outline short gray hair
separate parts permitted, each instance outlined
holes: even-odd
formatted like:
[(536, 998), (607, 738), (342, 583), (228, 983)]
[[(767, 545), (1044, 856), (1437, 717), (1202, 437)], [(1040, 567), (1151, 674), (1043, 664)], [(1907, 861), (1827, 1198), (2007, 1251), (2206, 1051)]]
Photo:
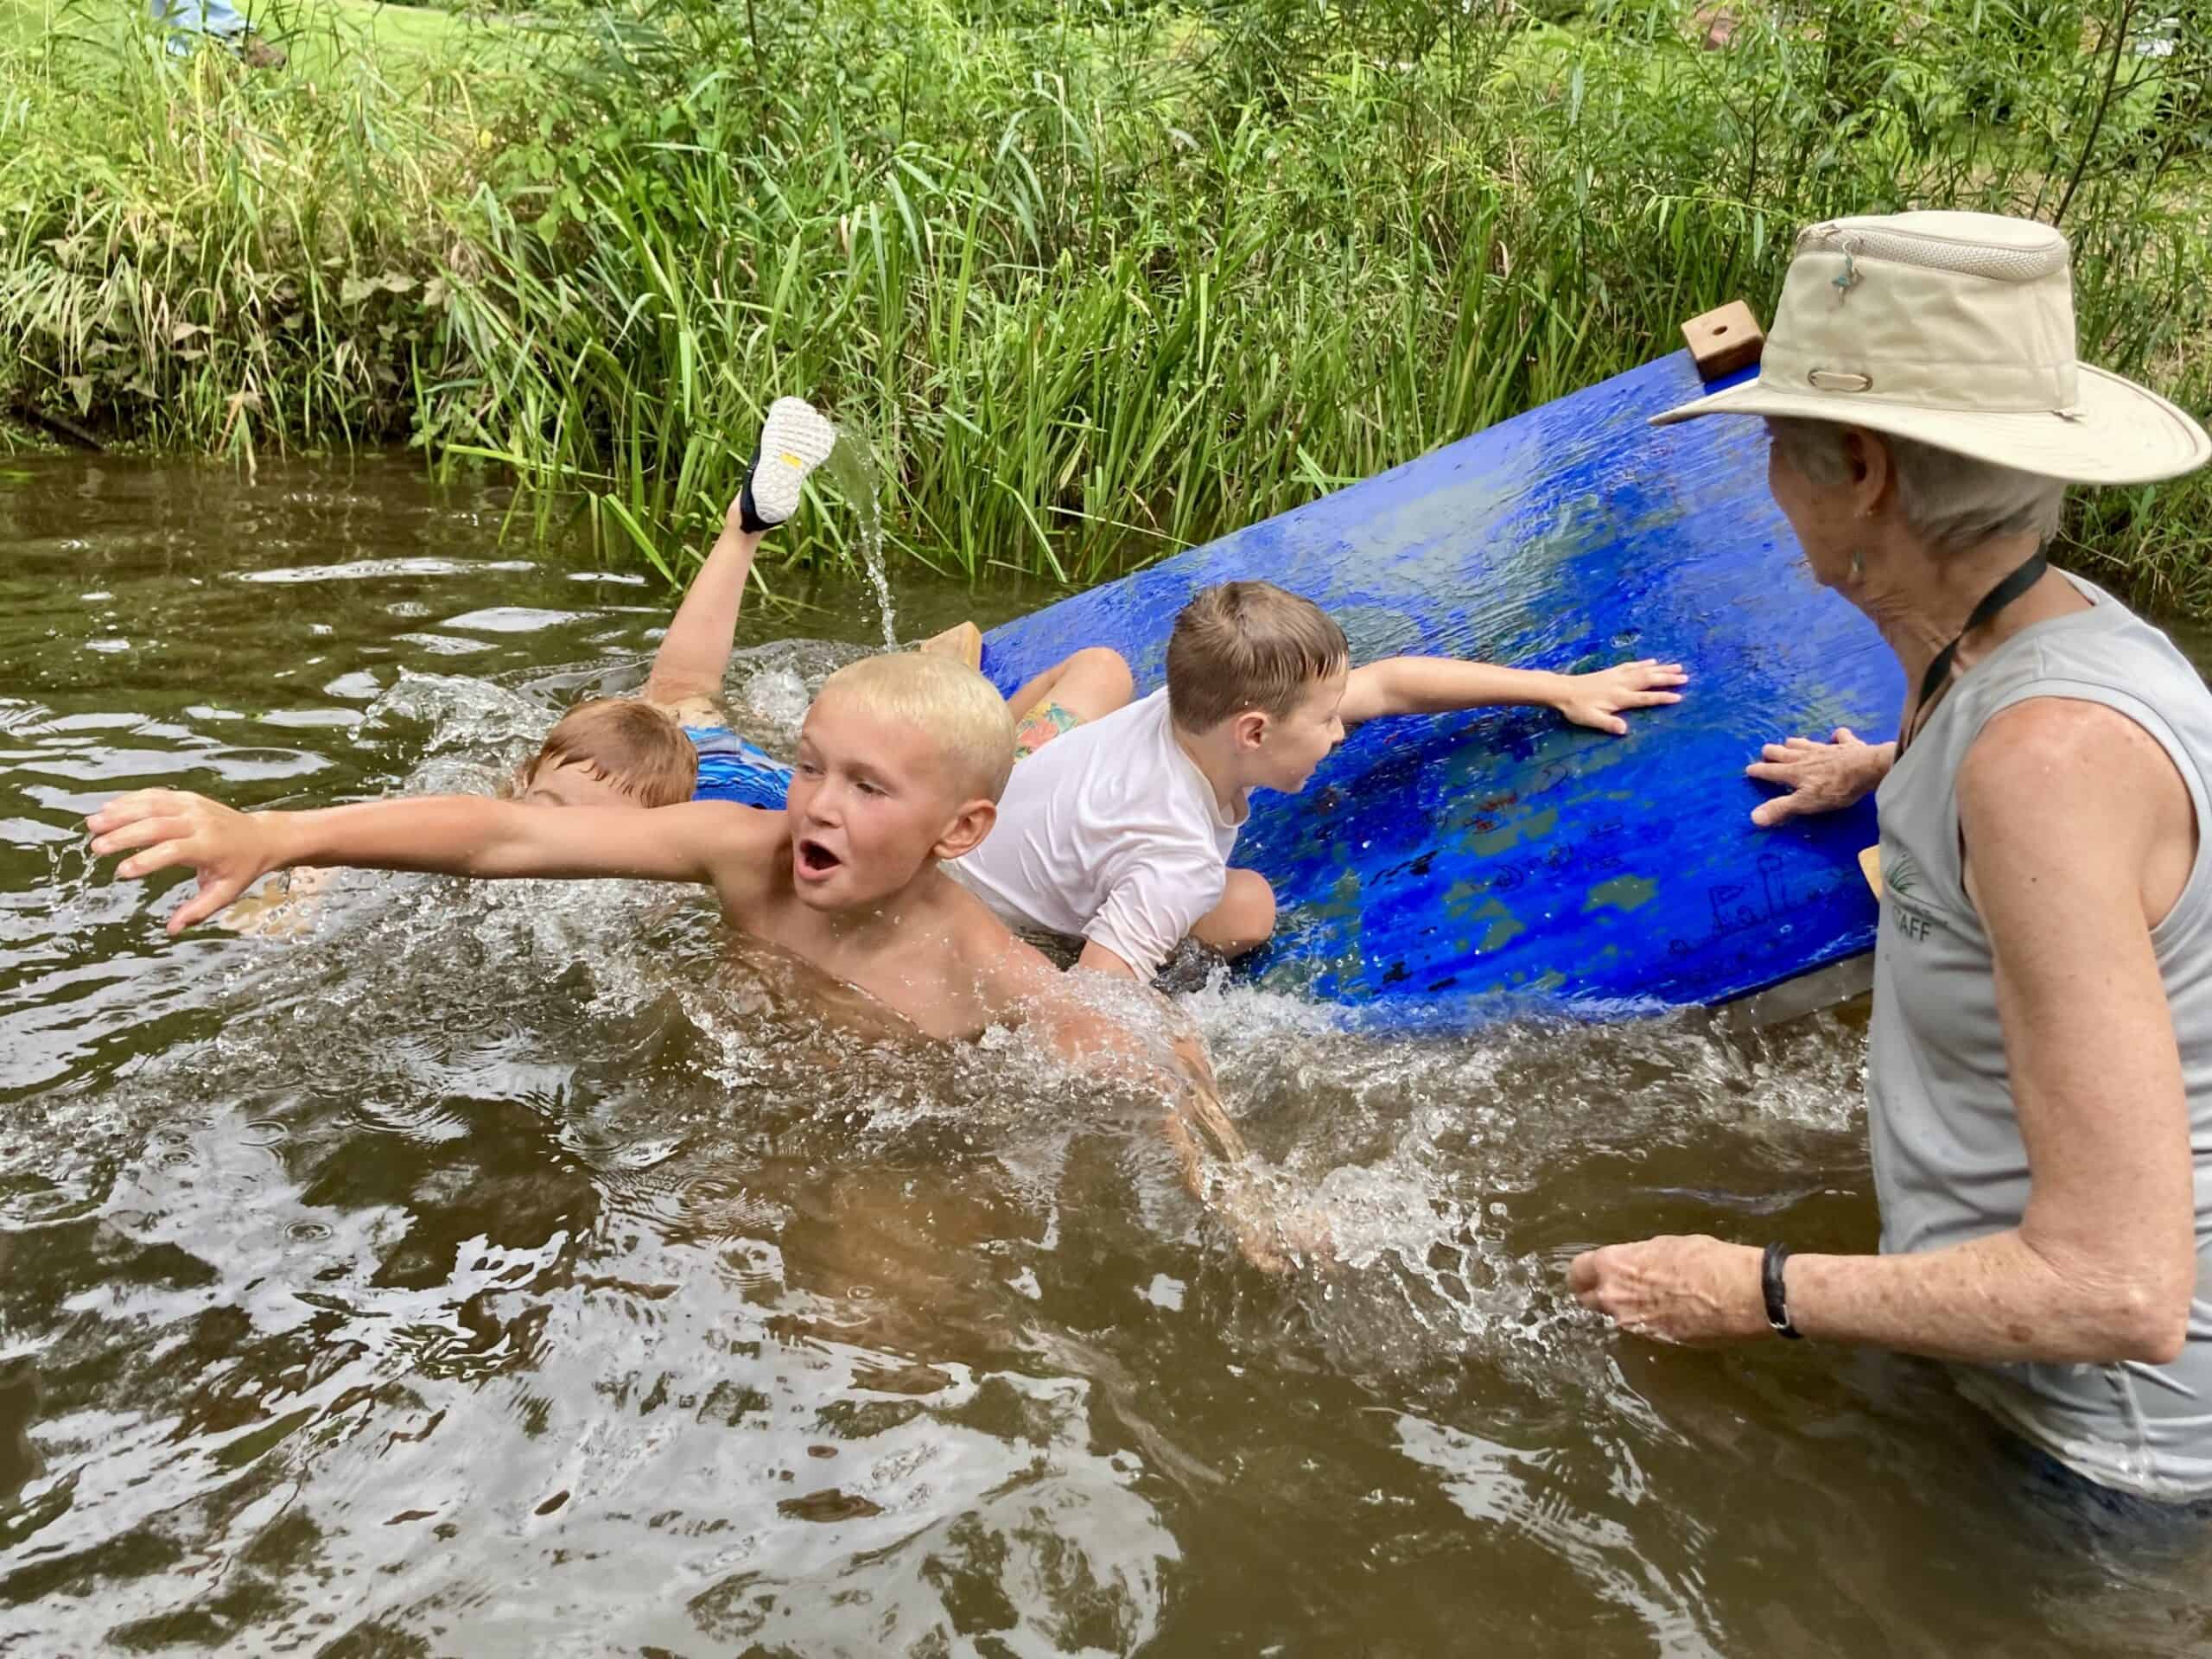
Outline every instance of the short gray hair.
[[(1961, 553), (1998, 538), (2033, 531), (2040, 545), (2050, 541), (2060, 524), (2065, 483), (1944, 450), (1920, 441), (1875, 432), (1889, 453), (1896, 475), (1899, 506), (1908, 525), (1938, 554)], [(1842, 441), (1846, 427), (1834, 422), (1811, 418), (1769, 416), (1766, 423), (1772, 442), (1813, 483), (1831, 487), (1847, 482)]]

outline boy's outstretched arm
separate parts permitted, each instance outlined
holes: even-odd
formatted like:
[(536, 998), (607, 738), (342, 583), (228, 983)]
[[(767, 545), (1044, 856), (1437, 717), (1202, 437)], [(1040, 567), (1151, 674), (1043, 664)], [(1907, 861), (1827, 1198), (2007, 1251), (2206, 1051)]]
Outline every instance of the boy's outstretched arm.
[(483, 878), (617, 876), (715, 883), (780, 834), (782, 815), (721, 803), (690, 803), (645, 813), (622, 808), (548, 808), (474, 797), (420, 797), (303, 811), (238, 811), (202, 796), (155, 789), (121, 795), (87, 818), (95, 855), (128, 852), (117, 875), (137, 880), (169, 868), (191, 867), (200, 892), (171, 917), (167, 930), (173, 936), (226, 906), (269, 871), (302, 864), (435, 873)]
[(1326, 1228), (1312, 1218), (1278, 1214), (1240, 1131), (1222, 1104), (1209, 1058), (1198, 1037), (1157, 994), (1148, 990), (1172, 1033), (1166, 1041), (1166, 1055), (1106, 1010), (1091, 1006), (1076, 988), (1073, 976), (1058, 972), (1027, 946), (1009, 955), (987, 993), (999, 1015), (1019, 1014), (1067, 1062), (1088, 1072), (1105, 1074), (1159, 1094), (1168, 1109), (1160, 1129), (1174, 1153), (1185, 1183), (1194, 1198), (1228, 1223), (1245, 1258), (1271, 1273), (1288, 1267), (1292, 1251), (1311, 1255), (1327, 1252)]
[(1619, 735), (1628, 730), (1620, 711), (1677, 702), (1687, 676), (1680, 664), (1647, 658), (1579, 676), (1516, 669), (1448, 658), (1409, 656), (1387, 658), (1352, 670), (1338, 715), (1347, 727), (1383, 715), (1446, 712), (1485, 706), (1523, 704), (1552, 707), (1572, 722)]

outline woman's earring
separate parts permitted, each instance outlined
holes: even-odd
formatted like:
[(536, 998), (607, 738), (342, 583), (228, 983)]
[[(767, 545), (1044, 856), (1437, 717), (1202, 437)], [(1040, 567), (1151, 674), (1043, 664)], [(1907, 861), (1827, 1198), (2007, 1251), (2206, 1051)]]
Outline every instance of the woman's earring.
[(1851, 567), (1853, 576), (1856, 579), (1863, 578), (1865, 572), (1864, 553), (1863, 549), (1854, 548), (1851, 555)]

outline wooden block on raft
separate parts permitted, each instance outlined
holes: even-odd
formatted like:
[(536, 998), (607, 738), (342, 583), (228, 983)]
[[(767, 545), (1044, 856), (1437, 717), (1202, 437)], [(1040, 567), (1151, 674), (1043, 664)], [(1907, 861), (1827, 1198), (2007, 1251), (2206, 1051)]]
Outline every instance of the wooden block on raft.
[(1681, 327), (1701, 380), (1710, 382), (1758, 362), (1764, 342), (1764, 329), (1746, 302), (1735, 301), (1685, 322)]
[(980, 671), (982, 650), (982, 634), (973, 621), (964, 621), (922, 642), (918, 650), (953, 656)]

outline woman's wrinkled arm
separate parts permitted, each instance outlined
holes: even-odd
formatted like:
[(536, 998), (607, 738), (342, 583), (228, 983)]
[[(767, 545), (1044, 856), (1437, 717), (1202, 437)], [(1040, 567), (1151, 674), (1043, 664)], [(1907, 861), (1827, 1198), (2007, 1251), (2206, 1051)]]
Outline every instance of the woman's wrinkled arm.
[[(2193, 856), (2195, 830), (2188, 793), (2161, 749), (2131, 721), (2093, 705), (2039, 698), (1993, 719), (1961, 769), (1957, 787), (1973, 894), (1991, 941), (2011, 1088), (2029, 1163), (2031, 1193), (2018, 1225), (1952, 1248), (1898, 1255), (1794, 1255), (1786, 1269), (1789, 1314), (1802, 1334), (1974, 1362), (2169, 1362), (2183, 1349), (2196, 1281), (2194, 1165), (2177, 1045), (2150, 933)], [(1581, 1300), (1649, 1334), (1691, 1341), (1752, 1336), (1764, 1329), (1756, 1249), (1701, 1238), (1611, 1247), (1578, 1259), (1572, 1275)]]
[(1922, 1338), (1965, 1358), (2168, 1362), (2183, 1346), (2196, 1277), (2193, 1159), (2177, 1039), (2150, 932), (2166, 906), (2146, 892), (2146, 873), (2175, 861), (2160, 837), (2193, 836), (2189, 796), (2163, 751), (2131, 721), (2095, 705), (2044, 699), (2020, 705), (1993, 720), (1961, 767), (1957, 789), (1973, 894), (1990, 938), (2012, 1093), (2029, 1160), (2032, 1192), (2018, 1226), (1928, 1259), (1924, 1286), (1908, 1271), (1860, 1276), (1814, 1261), (1791, 1287), (1815, 1322)]

